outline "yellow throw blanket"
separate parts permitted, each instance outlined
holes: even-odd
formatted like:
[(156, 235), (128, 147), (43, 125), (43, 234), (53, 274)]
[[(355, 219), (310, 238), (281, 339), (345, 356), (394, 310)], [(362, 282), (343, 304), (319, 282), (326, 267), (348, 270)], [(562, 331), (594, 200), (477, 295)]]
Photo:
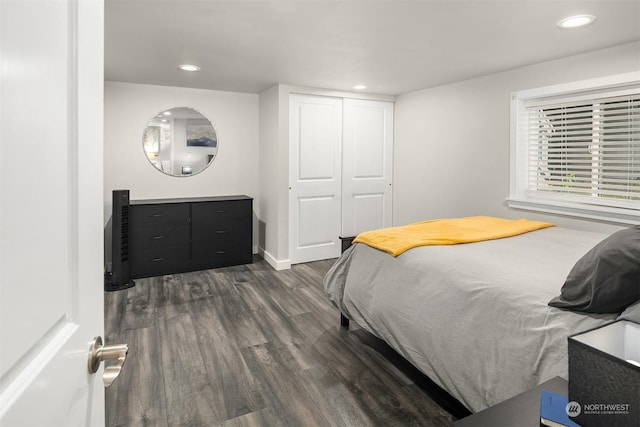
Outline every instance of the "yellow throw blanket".
[(397, 227), (392, 227), (360, 233), (353, 242), (366, 244), (372, 247), (386, 252), (395, 257), (410, 249), (420, 246), (437, 245), (449, 245), (498, 239), (517, 235), (540, 229), (555, 226), (551, 223), (522, 219), (514, 220), (483, 216), (430, 220)]

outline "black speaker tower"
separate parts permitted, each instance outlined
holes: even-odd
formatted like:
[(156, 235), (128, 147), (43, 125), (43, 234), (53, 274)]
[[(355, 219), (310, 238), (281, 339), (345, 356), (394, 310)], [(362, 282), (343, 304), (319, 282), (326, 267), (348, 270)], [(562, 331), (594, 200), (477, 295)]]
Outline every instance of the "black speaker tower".
[(112, 272), (105, 274), (105, 291), (116, 291), (126, 289), (134, 286), (135, 282), (129, 278), (129, 190), (113, 190), (112, 195)]

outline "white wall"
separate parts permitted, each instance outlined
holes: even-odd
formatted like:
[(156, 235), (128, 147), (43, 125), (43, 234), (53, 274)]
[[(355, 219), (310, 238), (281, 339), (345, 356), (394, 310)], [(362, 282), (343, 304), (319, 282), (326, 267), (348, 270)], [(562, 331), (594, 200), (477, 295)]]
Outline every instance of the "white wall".
[(523, 217), (548, 220), (560, 225), (583, 229), (614, 231), (618, 226), (509, 209), (503, 203), (509, 193), (510, 93), (515, 91), (640, 70), (640, 41), (607, 49), (530, 66), (518, 69), (402, 95), (396, 100), (394, 155), (394, 225), (400, 225), (426, 219), (478, 215), (489, 215), (516, 218)]
[(259, 207), (261, 214), (259, 225), (259, 240), (258, 245), (259, 253), (276, 269), (287, 268), (290, 264), (284, 248), (279, 248), (279, 233), (288, 233), (287, 227), (282, 224), (279, 205), (282, 190), (287, 188), (288, 182), (281, 177), (288, 172), (288, 165), (282, 155), (280, 132), (280, 86), (275, 86), (259, 94), (260, 122), (260, 155), (259, 162), (260, 188)]
[[(105, 85), (104, 113), (104, 206), (106, 257), (110, 260), (110, 226), (112, 189), (130, 189), (130, 199), (146, 199), (244, 194), (257, 199), (259, 194), (258, 173), (258, 94), (251, 94), (115, 82), (107, 81)], [(186, 177), (171, 177), (157, 170), (147, 160), (142, 147), (142, 135), (148, 121), (158, 113), (173, 107), (190, 107), (198, 111), (210, 120), (216, 131), (218, 139), (218, 152), (212, 164), (200, 174)], [(254, 253), (257, 249), (258, 221), (258, 204), (254, 200)]]

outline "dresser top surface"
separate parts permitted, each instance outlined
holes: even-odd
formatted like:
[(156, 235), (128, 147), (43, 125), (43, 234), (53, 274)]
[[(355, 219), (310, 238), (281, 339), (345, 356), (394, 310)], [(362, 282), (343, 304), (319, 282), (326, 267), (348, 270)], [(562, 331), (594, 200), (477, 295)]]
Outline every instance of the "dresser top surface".
[(176, 198), (154, 199), (134, 200), (130, 200), (130, 205), (137, 205), (160, 204), (183, 203), (213, 202), (220, 201), (254, 200), (253, 198), (245, 195), (231, 195), (227, 196), (222, 196), (200, 197)]

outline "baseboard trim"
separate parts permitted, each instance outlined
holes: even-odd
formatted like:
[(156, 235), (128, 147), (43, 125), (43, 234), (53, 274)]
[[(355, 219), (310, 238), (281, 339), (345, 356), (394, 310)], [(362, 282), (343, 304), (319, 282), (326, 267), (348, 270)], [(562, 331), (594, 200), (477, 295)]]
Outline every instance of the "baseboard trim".
[(279, 261), (268, 252), (264, 248), (258, 247), (258, 252), (261, 257), (270, 265), (277, 271), (291, 269), (291, 261), (287, 260)]

